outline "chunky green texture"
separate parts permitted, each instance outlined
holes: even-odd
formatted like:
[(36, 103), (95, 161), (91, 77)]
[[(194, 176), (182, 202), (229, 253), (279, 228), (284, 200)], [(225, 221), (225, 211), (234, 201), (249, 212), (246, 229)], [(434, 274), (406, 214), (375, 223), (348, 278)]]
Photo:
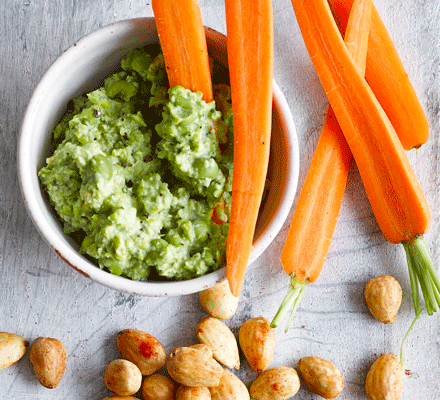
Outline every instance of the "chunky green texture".
[[(73, 100), (73, 105), (53, 132), (53, 153), (39, 173), (40, 181), (63, 224), (65, 232), (80, 241), (81, 251), (97, 261), (98, 265), (116, 275), (120, 275), (136, 280), (145, 280), (153, 270), (155, 276), (176, 279), (188, 279), (203, 275), (220, 267), (224, 262), (230, 203), (232, 164), (232, 139), (220, 150), (216, 135), (217, 131), (230, 138), (232, 125), (229, 89), (223, 85), (217, 91), (226, 119), (216, 110), (214, 102), (207, 104), (201, 99), (201, 95), (178, 86), (167, 90), (167, 80), (162, 55), (152, 56), (142, 48), (130, 52), (121, 62), (122, 70), (106, 79), (104, 86), (86, 95)], [(214, 223), (211, 218), (216, 207), (222, 210), (215, 215), (221, 215), (223, 224)]]

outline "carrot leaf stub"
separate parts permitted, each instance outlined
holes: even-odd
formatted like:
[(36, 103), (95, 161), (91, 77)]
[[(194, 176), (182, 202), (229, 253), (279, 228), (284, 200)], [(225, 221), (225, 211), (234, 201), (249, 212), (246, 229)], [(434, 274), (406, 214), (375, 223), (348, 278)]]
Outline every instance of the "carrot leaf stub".
[(410, 278), (413, 302), (416, 315), (420, 313), (419, 288), (420, 286), (425, 303), (426, 311), (430, 316), (440, 308), (440, 280), (436, 270), (428, 253), (423, 237), (420, 236), (410, 243), (402, 243), (405, 249)]
[(288, 291), (270, 325), (272, 328), (276, 328), (287, 312), (289, 308), (293, 305), (293, 307), (287, 325), (286, 323), (285, 332), (289, 330), (297, 309), (301, 301), (306, 286), (309, 282), (308, 280), (301, 282), (296, 279), (295, 274), (291, 273), (290, 280)]

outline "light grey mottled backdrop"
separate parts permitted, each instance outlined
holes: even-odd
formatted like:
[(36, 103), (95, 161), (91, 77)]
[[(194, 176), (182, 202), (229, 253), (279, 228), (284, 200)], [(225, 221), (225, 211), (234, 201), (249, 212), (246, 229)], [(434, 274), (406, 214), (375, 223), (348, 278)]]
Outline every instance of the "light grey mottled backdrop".
[[(149, 332), (161, 340), (167, 350), (196, 341), (194, 327), (206, 315), (200, 307), (197, 294), (174, 298), (145, 298), (120, 293), (93, 283), (69, 267), (51, 251), (35, 230), (26, 212), (20, 193), (16, 169), (16, 150), (21, 120), (32, 91), (46, 70), (62, 51), (84, 35), (113, 22), (133, 17), (152, 16), (150, 0), (1, 0), (0, 8), (0, 330), (18, 334), (30, 341), (39, 336), (57, 337), (65, 343), (68, 354), (67, 370), (58, 388), (50, 391), (39, 385), (33, 375), (27, 354), (19, 363), (0, 372), (0, 399), (30, 399), (100, 399), (110, 394), (103, 384), (103, 373), (107, 364), (118, 355), (114, 336), (123, 328), (138, 328)], [(340, 218), (323, 272), (315, 284), (309, 285), (291, 330), (286, 334), (278, 328), (275, 354), (272, 366), (288, 365), (295, 366), (301, 356), (314, 355), (331, 360), (341, 369), (345, 379), (345, 388), (339, 399), (366, 399), (364, 384), (368, 368), (378, 355), (389, 352), (398, 353), (402, 338), (413, 317), (409, 284), (403, 248), (388, 243), (380, 232), (365, 195), (357, 170), (352, 168)], [(428, 143), (419, 150), (409, 152), (409, 157), (428, 199), (433, 215), (433, 227), (425, 237), (435, 264), (440, 265), (439, 235), (440, 219), (439, 178), (439, 114), (440, 2), (433, 0), (376, 0), (376, 5), (393, 39), (430, 122), (431, 135)], [(289, 0), (274, 0), (275, 34), (275, 78), (284, 93), (291, 108), (299, 136), (301, 169), (299, 183), (301, 187), (317, 141), (327, 107), (326, 99), (304, 46)], [(235, 334), (246, 318), (262, 315), (269, 319), (274, 315), (288, 285), (288, 277), (282, 272), (279, 257), (288, 228), (287, 222), (269, 249), (249, 268), (237, 314), (227, 322)], [(440, 348), (439, 344), (440, 318), (436, 315), (418, 322), (407, 341), (403, 400), (439, 400)], [(394, 325), (386, 326), (374, 320), (364, 304), (363, 289), (369, 278), (384, 274), (393, 274), (403, 286), (403, 304)], [(205, 24), (225, 33), (224, 5), (222, 0), (200, 0)], [(239, 375), (246, 382), (256, 377), (243, 360)], [(318, 398), (303, 387), (294, 398), (303, 400)]]

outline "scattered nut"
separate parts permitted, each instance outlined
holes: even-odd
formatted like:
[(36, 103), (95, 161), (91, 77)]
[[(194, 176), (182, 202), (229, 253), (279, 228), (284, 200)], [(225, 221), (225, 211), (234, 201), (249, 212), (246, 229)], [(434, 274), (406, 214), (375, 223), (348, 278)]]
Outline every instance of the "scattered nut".
[(287, 400), (294, 396), (298, 391), (300, 387), (300, 383), (298, 375), (295, 369), (290, 367), (276, 367), (267, 370), (257, 377), (250, 387), (250, 396), (256, 400)]
[(0, 332), (0, 370), (12, 365), (22, 358), (26, 352), (29, 343), (20, 336), (13, 334), (4, 332)]
[(135, 394), (140, 389), (142, 380), (142, 375), (138, 367), (130, 361), (123, 359), (118, 359), (109, 363), (104, 374), (104, 381), (108, 389), (114, 393), (121, 396), (129, 396)]
[(181, 384), (188, 387), (201, 386), (206, 387), (217, 386), (219, 383), (224, 370), (217, 361), (216, 361), (205, 352), (191, 347), (180, 347), (171, 351), (167, 358), (167, 370), (172, 379)]
[(224, 322), (216, 318), (211, 317), (207, 317), (198, 324), (196, 328), (197, 336), (200, 342), (208, 345), (212, 350), (214, 358), (219, 362), (228, 367), (232, 368), (239, 369), (240, 365), (238, 346), (236, 339), (234, 335)]
[(316, 357), (304, 357), (299, 360), (298, 367), (298, 372), (310, 390), (312, 392), (326, 399), (332, 399), (338, 396), (344, 388), (344, 381), (341, 373), (337, 367), (330, 361)]
[(213, 317), (221, 319), (227, 319), (233, 316), (237, 310), (239, 299), (232, 295), (229, 285), (228, 280), (225, 280), (209, 289), (199, 292), (200, 302), (203, 309)]
[(381, 355), (372, 365), (367, 375), (365, 389), (368, 396), (371, 400), (395, 400), (399, 399), (402, 391), (403, 383), (402, 370), (398, 359), (396, 355), (391, 353)]
[(157, 371), (165, 365), (166, 355), (164, 348), (157, 339), (145, 332), (138, 330), (126, 329), (118, 333), (116, 340), (118, 348), (122, 357), (123, 358), (132, 362), (138, 367), (143, 375), (151, 375)]
[(207, 355), (209, 355), (209, 357), (213, 357), (213, 352), (210, 346), (204, 343), (200, 343), (189, 346), (189, 347), (198, 349), (202, 351), (206, 352)]
[(213, 387), (209, 388), (211, 395), (212, 400), (249, 400), (249, 394), (248, 390), (243, 382), (235, 375), (230, 371), (225, 369), (222, 377), (218, 386)]
[(120, 396), (116, 395), (114, 396), (107, 397), (103, 399), (101, 400), (139, 400), (135, 397), (129, 396)]
[(30, 361), (33, 366), (33, 369), (39, 382), (44, 386), (51, 389), (57, 387), (64, 373), (66, 366), (66, 351), (64, 345), (60, 340), (53, 338), (39, 337), (32, 343), (30, 351)]
[(180, 386), (177, 391), (176, 396), (176, 400), (209, 400), (211, 399), (211, 395), (209, 389), (206, 387), (194, 387)]
[(241, 348), (250, 367), (256, 372), (260, 373), (266, 370), (269, 366), (272, 360), (274, 354), (275, 340), (275, 335), (274, 331), (270, 326), (269, 321), (262, 317), (258, 317), (247, 320), (243, 323), (239, 331), (239, 343)]
[(365, 290), (365, 298), (367, 306), (374, 317), (378, 320), (386, 324), (389, 324), (393, 322), (401, 305), (402, 297), (402, 290), (400, 285), (394, 277), (386, 275), (371, 279), (367, 284)]
[(176, 389), (176, 384), (172, 380), (167, 377), (160, 374), (154, 374), (145, 378), (142, 384), (142, 396), (144, 400), (173, 400)]

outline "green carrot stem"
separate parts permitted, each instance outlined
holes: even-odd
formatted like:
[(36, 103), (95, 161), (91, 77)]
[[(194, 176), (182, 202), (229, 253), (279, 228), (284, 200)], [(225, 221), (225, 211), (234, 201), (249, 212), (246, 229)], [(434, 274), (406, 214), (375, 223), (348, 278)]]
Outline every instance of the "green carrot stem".
[(409, 273), (411, 281), (411, 286), (414, 308), (417, 316), (420, 307), (418, 297), (419, 297), (419, 293), (418, 289), (420, 286), (424, 300), (427, 313), (430, 315), (437, 311), (440, 304), (440, 280), (432, 262), (422, 236), (420, 236), (410, 243), (403, 243), (406, 253)]
[(300, 303), (302, 297), (304, 293), (305, 288), (308, 283), (308, 281), (301, 282), (297, 281), (294, 274), (291, 274), (291, 277), (288, 290), (286, 295), (283, 300), (279, 308), (270, 325), (272, 328), (276, 328), (281, 320), (284, 316), (290, 307), (293, 305), (290, 317), (286, 326), (285, 333), (288, 330), (293, 320), (296, 311)]
[(408, 335), (412, 329), (418, 319), (420, 318), (421, 314), (421, 309), (420, 311), (415, 317), (408, 329), (402, 341), (400, 351), (400, 364), (402, 371), (404, 367), (404, 356), (403, 349), (404, 343)]
[(407, 331), (402, 341), (400, 352), (400, 363), (402, 370), (404, 365), (403, 345), (409, 333), (418, 319), (419, 319), (422, 313), (422, 309), (420, 305), (420, 299), (419, 288), (420, 286), (424, 300), (427, 313), (431, 315), (438, 310), (438, 306), (440, 306), (440, 280), (427, 250), (423, 237), (419, 236), (412, 243), (402, 243), (405, 249), (410, 280), (413, 304), (415, 313), (415, 317)]

